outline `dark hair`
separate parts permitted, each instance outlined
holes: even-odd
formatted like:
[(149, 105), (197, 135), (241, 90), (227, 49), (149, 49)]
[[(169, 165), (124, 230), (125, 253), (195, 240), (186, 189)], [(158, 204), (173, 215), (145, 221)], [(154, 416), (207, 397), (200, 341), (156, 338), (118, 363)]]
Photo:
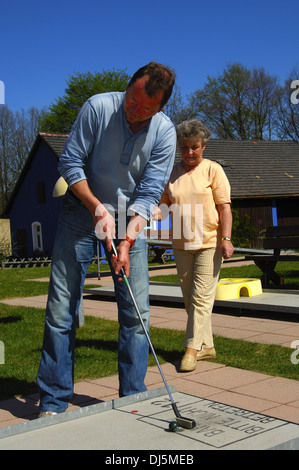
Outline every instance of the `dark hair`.
[(172, 93), (173, 88), (175, 81), (175, 73), (170, 67), (162, 65), (158, 63), (154, 62), (150, 62), (150, 63), (140, 68), (132, 77), (127, 87), (129, 87), (135, 83), (138, 79), (148, 75), (149, 79), (147, 81), (145, 85), (145, 91), (149, 97), (155, 96), (161, 89), (164, 90), (164, 94), (163, 98), (161, 102), (161, 108), (167, 103)]

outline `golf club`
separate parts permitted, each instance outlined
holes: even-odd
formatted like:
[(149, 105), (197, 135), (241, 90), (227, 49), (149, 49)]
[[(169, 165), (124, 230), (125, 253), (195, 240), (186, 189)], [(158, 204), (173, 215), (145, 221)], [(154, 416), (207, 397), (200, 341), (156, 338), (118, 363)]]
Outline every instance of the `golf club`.
[[(121, 274), (125, 283), (134, 306), (147, 340), (149, 345), (158, 367), (160, 373), (171, 401), (172, 406), (178, 425), (182, 427), (187, 429), (191, 429), (195, 428), (196, 424), (195, 420), (185, 417), (181, 416), (169, 388), (159, 362), (153, 346), (143, 320), (136, 302), (128, 280), (127, 275), (126, 277), (123, 267), (121, 270)], [(115, 256), (117, 256), (117, 252), (113, 239), (112, 241), (112, 248)]]

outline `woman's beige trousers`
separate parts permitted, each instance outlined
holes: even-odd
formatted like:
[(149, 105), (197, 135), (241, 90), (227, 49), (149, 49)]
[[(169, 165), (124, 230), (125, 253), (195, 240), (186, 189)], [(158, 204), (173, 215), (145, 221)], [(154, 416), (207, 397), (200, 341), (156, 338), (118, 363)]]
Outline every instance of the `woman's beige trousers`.
[(174, 254), (185, 306), (188, 316), (186, 334), (185, 347), (192, 348), (198, 350), (214, 347), (212, 328), (212, 312), (222, 260), (220, 248), (209, 248), (204, 250), (189, 251), (174, 249)]

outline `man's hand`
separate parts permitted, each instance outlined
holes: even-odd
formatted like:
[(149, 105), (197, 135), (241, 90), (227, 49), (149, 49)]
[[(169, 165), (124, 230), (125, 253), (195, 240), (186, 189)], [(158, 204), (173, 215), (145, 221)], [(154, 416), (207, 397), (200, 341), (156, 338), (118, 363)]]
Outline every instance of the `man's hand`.
[(94, 226), (97, 237), (102, 240), (105, 240), (107, 245), (108, 250), (111, 251), (111, 239), (115, 238), (116, 231), (114, 218), (111, 216), (105, 207), (94, 195), (90, 189), (87, 180), (81, 180), (70, 187), (75, 196), (80, 199), (93, 216)]
[(130, 264), (129, 255), (130, 243), (125, 240), (123, 240), (119, 245), (117, 248), (118, 253), (116, 257), (113, 253), (111, 261), (116, 275), (120, 273), (121, 269), (123, 268), (126, 276), (129, 277), (130, 269)]
[(112, 248), (111, 243), (111, 239), (115, 239), (116, 231), (115, 225), (115, 221), (112, 215), (111, 216), (102, 203), (96, 207), (94, 218), (94, 225), (97, 238), (101, 240), (105, 240), (108, 251), (111, 251)]

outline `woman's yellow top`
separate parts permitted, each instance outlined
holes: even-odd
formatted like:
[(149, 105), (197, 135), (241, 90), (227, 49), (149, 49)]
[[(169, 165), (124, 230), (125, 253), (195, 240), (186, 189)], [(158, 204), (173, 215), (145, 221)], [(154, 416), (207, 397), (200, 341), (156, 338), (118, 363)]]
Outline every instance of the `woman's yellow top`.
[(182, 162), (175, 165), (172, 171), (169, 182), (166, 186), (160, 202), (160, 206), (163, 215), (163, 204), (167, 204), (168, 210), (164, 205), (164, 209), (170, 211), (172, 224), (171, 230), (173, 241), (173, 248), (188, 250), (196, 250), (220, 246), (221, 242), (221, 230), (219, 214), (217, 210), (216, 205), (220, 204), (231, 203), (231, 190), (229, 182), (224, 171), (221, 166), (217, 163), (204, 158), (196, 168), (188, 172), (186, 171)]

